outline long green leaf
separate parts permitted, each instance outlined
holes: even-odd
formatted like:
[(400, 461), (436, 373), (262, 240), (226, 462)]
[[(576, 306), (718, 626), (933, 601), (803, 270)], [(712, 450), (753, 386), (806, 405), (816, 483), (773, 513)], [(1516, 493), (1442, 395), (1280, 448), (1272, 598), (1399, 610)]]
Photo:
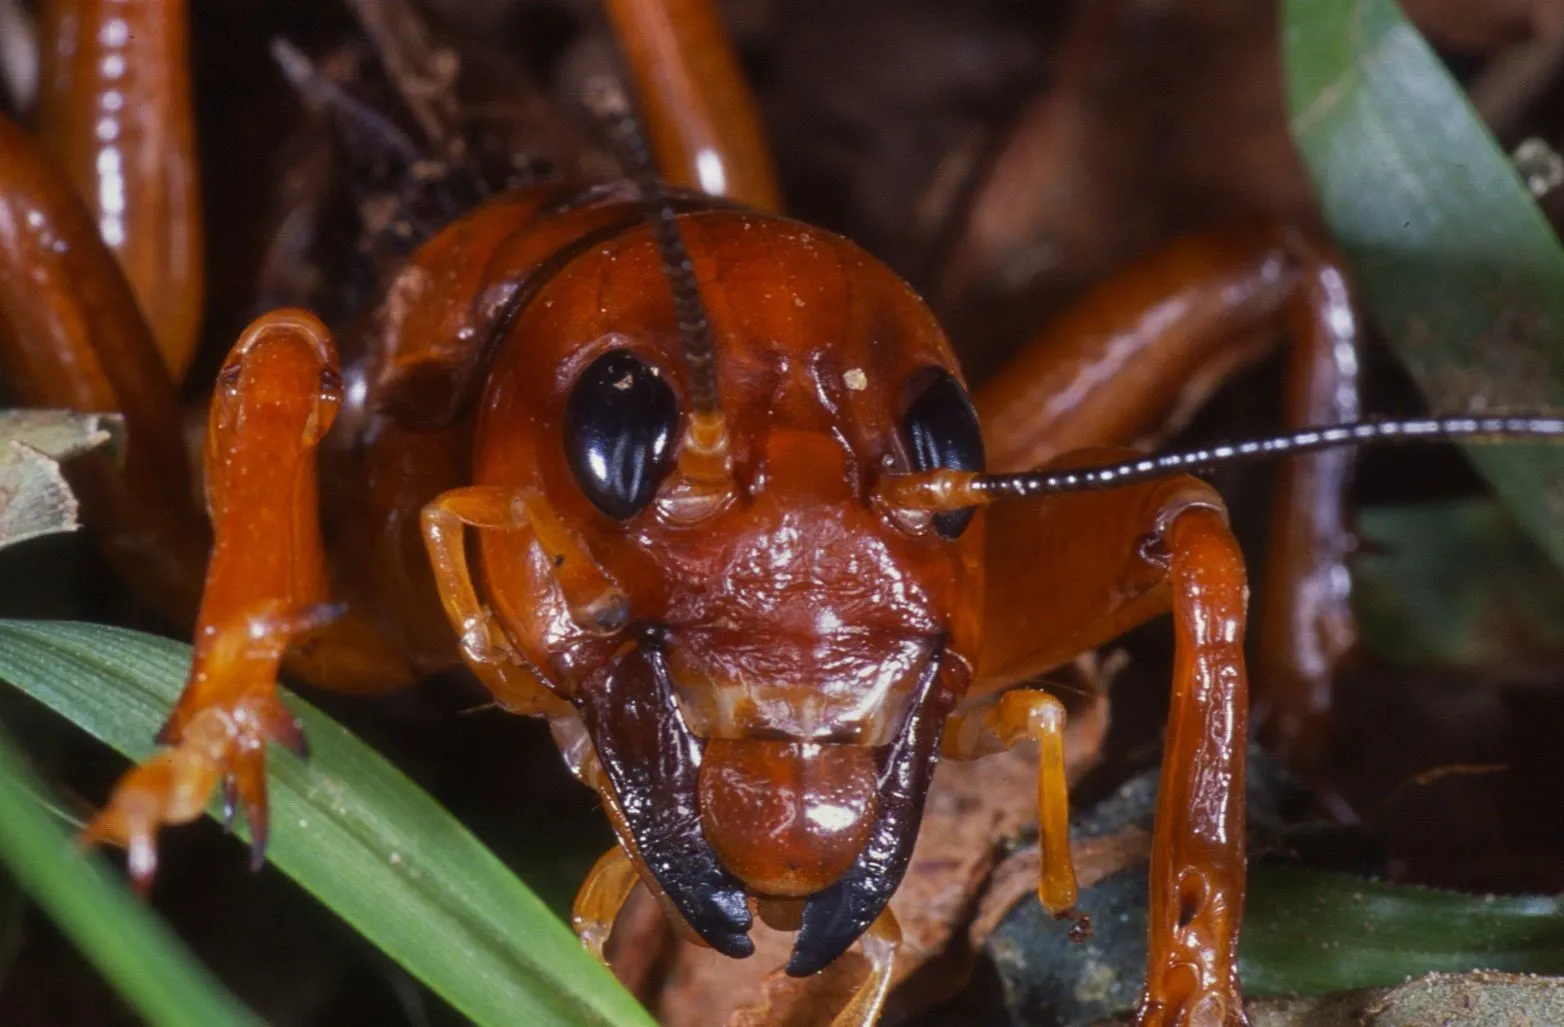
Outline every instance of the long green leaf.
[(1499, 504), (1487, 496), (1458, 500), (1366, 508), (1359, 514), (1359, 535), (1368, 543), (1355, 559), (1353, 593), (1366, 650), (1378, 660), (1411, 667), (1472, 668), (1493, 667), (1515, 660), (1546, 661), (1564, 652), (1564, 577)]
[(1406, 978), (1436, 971), (1467, 971), (1475, 968), (1530, 973), (1564, 973), (1564, 906), (1553, 896), (1483, 897), (1388, 884), (1298, 868), (1260, 867), (1253, 872), (1242, 938), (1243, 977), (1249, 994), (1313, 994), (1398, 983)]
[[(1551, 896), (1486, 897), (1389, 884), (1341, 874), (1262, 862), (1251, 865), (1240, 945), (1240, 975), (1246, 996), (1311, 995), (1395, 985), (1410, 977), (1437, 971), (1462, 972), (1480, 968), (1530, 974), (1564, 974), (1564, 903)], [(1143, 864), (1113, 873), (1081, 892), (1075, 909), (1091, 918), (1092, 936), (1077, 942), (1030, 896), (1020, 898), (986, 941), (1013, 1023), (1095, 1024), (1133, 1007), (1142, 985), (1147, 956), (1147, 875)], [(1114, 820), (1129, 811), (1133, 822), (1148, 823), (1152, 779), (1142, 778), (1112, 798)], [(1321, 1018), (1321, 1026), (1341, 1021)]]
[(200, 966), (177, 937), (128, 892), (100, 860), (75, 855), (70, 837), (37, 800), (42, 791), (6, 738), (0, 737), (0, 862), (145, 1020), (160, 1027), (261, 1027), (261, 1020), (230, 997)]
[[(269, 855), (274, 863), (459, 1010), (480, 1025), (647, 1025), (652, 1020), (606, 970), (589, 958), (567, 927), (460, 824), (388, 763), (336, 723), (290, 694), (287, 704), (303, 721), (313, 753), (306, 763), (274, 748), (270, 760), (272, 828)], [(83, 624), (0, 621), (0, 676), (134, 760), (148, 755), (151, 739), (176, 697), (191, 655), (189, 646), (118, 629)]]
[[(1439, 61), (1391, 0), (1283, 0), (1284, 47), (1294, 135), (1317, 187), (1331, 231), (1348, 256), (1378, 323), (1435, 411), (1564, 409), (1564, 251), (1519, 178)], [(1508, 445), (1472, 448), (1471, 457), (1522, 526), (1562, 565), (1564, 558), (1564, 448)]]

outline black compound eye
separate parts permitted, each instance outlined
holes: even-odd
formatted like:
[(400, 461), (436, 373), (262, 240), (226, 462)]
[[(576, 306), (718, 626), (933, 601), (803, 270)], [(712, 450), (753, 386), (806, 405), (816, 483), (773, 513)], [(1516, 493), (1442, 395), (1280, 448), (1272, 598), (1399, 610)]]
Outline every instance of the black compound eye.
[(612, 350), (593, 361), (576, 380), (564, 411), (564, 447), (571, 470), (587, 498), (605, 514), (619, 521), (629, 520), (652, 500), (659, 483), (670, 467), (674, 436), (679, 418), (677, 399), (671, 387), (648, 365), (627, 350)]
[[(929, 368), (913, 376), (908, 384), (900, 424), (903, 444), (914, 471), (949, 469), (981, 472), (985, 470), (984, 446), (977, 414), (964, 389), (951, 373), (942, 368)], [(942, 537), (953, 539), (961, 535), (975, 512), (969, 508), (936, 514), (933, 519), (934, 528)]]

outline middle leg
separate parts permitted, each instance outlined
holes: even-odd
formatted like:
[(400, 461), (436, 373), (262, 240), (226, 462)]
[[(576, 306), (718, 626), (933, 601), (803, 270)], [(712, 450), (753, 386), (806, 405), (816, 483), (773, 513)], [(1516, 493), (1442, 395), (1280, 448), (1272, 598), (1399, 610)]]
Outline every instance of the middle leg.
[[(1148, 975), (1140, 1015), (1141, 1024), (1244, 1023), (1235, 957), (1245, 884), (1244, 794), (1247, 682), (1243, 652), (1247, 588), (1244, 565), (1218, 496), (1193, 478), (1178, 478), (1099, 493), (1083, 493), (994, 505), (988, 511), (984, 642), (972, 698), (1014, 685), (1171, 608), (1176, 638), (1171, 707), (1151, 859)], [(1062, 766), (1045, 743), (1039, 783), (1044, 854), (1040, 896), (1052, 912), (1071, 898)], [(1030, 734), (1047, 742), (1052, 734), (1045, 704), (1012, 691), (978, 721), (983, 729), (967, 740), (947, 739), (952, 755), (971, 757)], [(1007, 700), (1019, 710), (1038, 709), (1028, 730), (1017, 730), (1021, 717), (1003, 712)]]

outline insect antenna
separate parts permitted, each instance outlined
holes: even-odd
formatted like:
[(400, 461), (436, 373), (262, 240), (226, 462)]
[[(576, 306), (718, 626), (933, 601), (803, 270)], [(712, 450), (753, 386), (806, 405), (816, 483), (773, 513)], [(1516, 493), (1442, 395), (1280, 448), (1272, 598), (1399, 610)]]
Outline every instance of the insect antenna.
[(657, 171), (639, 120), (622, 85), (608, 76), (597, 76), (587, 85), (584, 98), (589, 109), (607, 126), (621, 160), (638, 189), (671, 291), (689, 379), (690, 414), (677, 469), (687, 482), (710, 495), (730, 493), (733, 483), (727, 428), (719, 397), (715, 340), (690, 257), (677, 221), (675, 202)]
[(1338, 447), (1396, 443), (1461, 441), (1482, 443), (1521, 439), (1564, 439), (1564, 417), (1517, 415), (1485, 417), (1462, 415), (1399, 420), (1378, 420), (1309, 428), (1269, 437), (1176, 452), (1153, 454), (1107, 464), (1004, 474), (940, 471), (888, 476), (880, 485), (881, 498), (888, 504), (908, 509), (942, 512), (1008, 499), (1112, 489), (1178, 473), (1202, 471), (1223, 465), (1292, 456)]

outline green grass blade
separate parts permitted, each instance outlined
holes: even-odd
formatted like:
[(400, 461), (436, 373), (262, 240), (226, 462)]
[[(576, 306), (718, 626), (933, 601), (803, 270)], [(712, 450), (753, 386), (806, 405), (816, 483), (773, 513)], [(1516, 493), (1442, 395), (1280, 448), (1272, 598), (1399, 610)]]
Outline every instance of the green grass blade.
[[(1392, 0), (1283, 0), (1284, 49), (1294, 135), (1317, 190), (1333, 235), (1346, 252), (1379, 326), (1435, 411), (1564, 409), (1564, 251), (1515, 171), (1444, 68)], [(1473, 447), (1468, 453), (1518, 521), (1561, 566), (1564, 560), (1564, 448), (1509, 445)]]
[(1548, 896), (1484, 897), (1389, 884), (1304, 869), (1261, 866), (1253, 870), (1241, 946), (1243, 980), (1249, 994), (1314, 994), (1394, 984), (1428, 972), (1482, 969), (1530, 973), (1564, 973), (1564, 909), (1558, 899)]
[[(607, 971), (588, 956), (567, 927), (458, 822), (375, 752), (305, 702), (289, 694), (285, 701), (304, 723), (313, 754), (305, 763), (274, 747), (271, 752), (271, 861), (460, 1011), (480, 1025), (650, 1025), (650, 1017)], [(84, 624), (0, 621), (0, 676), (134, 760), (151, 752), (151, 739), (178, 693), (190, 658), (189, 646), (123, 630)]]
[(262, 1027), (262, 1021), (231, 997), (206, 973), (177, 937), (126, 890), (99, 858), (84, 858), (74, 852), (71, 838), (38, 800), (41, 790), (8, 740), (0, 736), (0, 862), (146, 1022), (163, 1027)]

